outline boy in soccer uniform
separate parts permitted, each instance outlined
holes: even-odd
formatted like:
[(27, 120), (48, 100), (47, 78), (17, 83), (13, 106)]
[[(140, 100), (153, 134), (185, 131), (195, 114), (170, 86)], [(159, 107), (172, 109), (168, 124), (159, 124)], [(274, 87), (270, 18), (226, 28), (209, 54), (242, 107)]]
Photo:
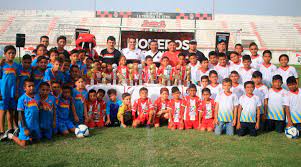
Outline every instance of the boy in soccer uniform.
[[(162, 81), (162, 77), (160, 77), (161, 75), (162, 76), (166, 79), (164, 80), (171, 80), (172, 78), (172, 76), (170, 75), (172, 71), (169, 71), (168, 69), (170, 66), (170, 70), (172, 70), (172, 68), (170, 64), (170, 61), (168, 57), (162, 57), (160, 66), (157, 71), (157, 76), (159, 76), (159, 78), (158, 79), (159, 83), (163, 82)], [(164, 82), (163, 84), (165, 84)]]
[(215, 100), (216, 101), (215, 112), (214, 122), (216, 126), (215, 129), (215, 134), (217, 135), (221, 135), (223, 130), (225, 129), (227, 135), (234, 135), (234, 128), (236, 125), (236, 117), (238, 104), (238, 100), (236, 95), (230, 91), (230, 90), (232, 86), (231, 81), (229, 78), (225, 78), (222, 83), (223, 85), (223, 89), (224, 91), (218, 94)]
[(121, 106), (119, 108), (118, 112), (117, 117), (120, 122), (120, 127), (125, 128), (128, 126), (132, 125), (132, 114), (131, 99), (131, 95), (128, 93), (123, 93), (122, 96), (123, 101)]
[(285, 121), (285, 112), (283, 106), (285, 96), (287, 93), (287, 91), (281, 87), (283, 82), (282, 81), (282, 77), (279, 75), (275, 75), (274, 77), (273, 75), (272, 88), (269, 89), (268, 104), (267, 118), (266, 123), (266, 127), (268, 131), (270, 131), (274, 130), (279, 133), (281, 133), (284, 131)]
[(248, 81), (244, 83), (244, 85), (246, 94), (240, 97), (239, 101), (238, 114), (237, 126), (238, 132), (237, 131), (238, 136), (243, 136), (247, 134), (249, 131), (250, 136), (256, 136), (257, 134), (256, 130), (258, 130), (260, 126), (260, 108), (261, 104), (260, 99), (259, 97), (253, 94), (254, 89), (255, 85), (253, 81)]
[(169, 90), (166, 88), (161, 88), (160, 91), (160, 96), (154, 103), (154, 107), (156, 112), (155, 113), (155, 122), (154, 120), (155, 127), (159, 127), (160, 125), (160, 120), (168, 120), (169, 118), (169, 111), (168, 111), (170, 100), (168, 98), (169, 94)]
[(222, 91), (222, 85), (218, 83), (218, 73), (214, 70), (213, 70), (209, 72), (209, 76), (210, 84), (206, 87), (210, 89), (211, 93), (211, 98), (214, 99), (215, 99), (218, 94)]
[(266, 119), (267, 108), (268, 102), (268, 94), (269, 92), (267, 86), (265, 86), (262, 82), (262, 73), (259, 71), (255, 71), (252, 76), (252, 79), (255, 85), (255, 90), (254, 88), (253, 94), (259, 97), (261, 103), (260, 112), (260, 129), (265, 129), (264, 124), (264, 123)]
[(188, 89), (189, 93), (189, 95), (184, 98), (186, 102), (186, 107), (184, 112), (184, 116), (183, 118), (185, 126), (185, 129), (198, 129), (199, 127), (199, 116), (201, 100), (200, 99), (197, 95), (196, 97), (197, 90), (196, 86), (194, 84), (190, 84)]
[(52, 68), (48, 68), (45, 72), (45, 74), (43, 80), (44, 82), (48, 82), (51, 86), (51, 82), (53, 81), (56, 81), (60, 83), (62, 85), (64, 82), (65, 84), (64, 79), (64, 75), (60, 70), (63, 63), (62, 59), (58, 58), (54, 60), (53, 66)]
[(215, 51), (210, 51), (208, 55), (209, 61), (209, 67), (210, 69), (214, 69), (215, 66), (218, 65), (218, 59), (217, 55)]
[(198, 83), (198, 85), (202, 85), (200, 84), (202, 76), (209, 76), (209, 72), (211, 71), (209, 68), (209, 60), (206, 58), (202, 59), (201, 59), (200, 63), (200, 67), (196, 73), (196, 75), (195, 73)]
[(244, 66), (243, 65), (241, 58), (240, 58), (238, 53), (234, 51), (230, 53), (230, 61), (229, 61), (230, 63), (229, 68), (230, 72), (235, 71), (239, 71), (240, 68)]
[(271, 88), (272, 84), (272, 78), (275, 73), (275, 72), (277, 69), (277, 67), (273, 64), (270, 62), (272, 58), (272, 54), (270, 50), (265, 50), (263, 53), (263, 63), (261, 64), (259, 64), (259, 70), (262, 74), (262, 80), (263, 84), (264, 84), (269, 88)]
[(39, 89), (39, 93), (35, 95), (34, 99), (38, 102), (39, 108), (39, 118), (41, 137), (44, 137), (48, 139), (48, 140), (52, 139), (52, 135), (56, 126), (56, 98), (50, 94), (50, 85), (46, 82), (42, 82), (40, 85)]
[(289, 91), (286, 96), (284, 102), (285, 110), (287, 118), (287, 127), (295, 126), (300, 132), (301, 130), (301, 102), (301, 89), (297, 87), (299, 86), (298, 85), (294, 76), (292, 76), (287, 79), (287, 83), (289, 90)]
[(245, 93), (244, 88), (244, 86), (239, 83), (239, 81), (240, 77), (238, 72), (236, 71), (231, 71), (230, 76), (230, 78), (232, 82), (232, 86), (230, 90), (235, 94), (236, 94), (236, 95), (238, 99)]
[(18, 87), (18, 95), (20, 96), (24, 94), (25, 93), (24, 88), (24, 83), (25, 79), (27, 79), (31, 78), (32, 69), (31, 68), (32, 59), (30, 55), (27, 54), (22, 57), (22, 65), (19, 67), (18, 72), (19, 70), (18, 74), (19, 73), (18, 79), (19, 77), (18, 82), (19, 80)]
[(70, 61), (71, 59), (70, 67), (74, 65), (77, 65), (79, 68), (82, 76), (83, 75), (87, 75), (87, 66), (80, 60), (79, 59), (78, 51), (75, 49), (73, 49), (70, 53)]
[(95, 90), (91, 89), (88, 93), (88, 98), (86, 101), (86, 103), (84, 111), (85, 119), (85, 123), (88, 127), (92, 129), (96, 127), (100, 128), (103, 127), (104, 127), (104, 122), (103, 117), (105, 114), (104, 112), (105, 106), (101, 106), (101, 105), (97, 99), (97, 93)]
[[(59, 98), (61, 94), (61, 86), (58, 82), (54, 81), (54, 83), (53, 81), (51, 87), (52, 91), (51, 94), (54, 98), (55, 99), (56, 107), (56, 109), (59, 102)], [(55, 114), (56, 120), (56, 126), (53, 130), (56, 135), (58, 132), (58, 124), (57, 113), (57, 109), (56, 111), (56, 116)]]
[(258, 70), (259, 65), (262, 64), (263, 60), (261, 56), (258, 53), (258, 47), (256, 43), (255, 42), (251, 42), (253, 43), (250, 43), (249, 48), (249, 50), (251, 54), (251, 63), (252, 61), (251, 67), (255, 69), (256, 70)]
[(53, 66), (55, 59), (56, 59), (60, 56), (58, 56), (58, 51), (55, 49), (50, 49), (48, 52), (49, 58), (49, 62), (47, 66), (47, 70), (49, 68), (53, 68)]
[(75, 129), (75, 127), (73, 123), (70, 119), (70, 113), (74, 114), (73, 115), (74, 121), (78, 123), (79, 119), (77, 116), (74, 105), (74, 100), (73, 100), (71, 95), (72, 91), (72, 88), (67, 86), (63, 86), (62, 89), (62, 93), (59, 99), (57, 107), (58, 132), (64, 135), (66, 135), (70, 132), (74, 133)]
[(10, 45), (9, 45), (4, 48), (5, 61), (2, 66), (1, 69), (2, 68), (0, 76), (2, 77), (0, 81), (1, 82), (0, 86), (1, 86), (0, 90), (2, 99), (0, 102), (0, 135), (1, 139), (7, 137), (4, 133), (4, 115), (7, 114), (8, 128), (9, 129), (6, 131), (6, 135), (8, 132), (15, 132), (13, 131), (17, 129), (17, 116), (15, 112), (16, 108), (16, 100), (18, 96), (18, 92), (17, 83), (19, 74), (18, 71), (19, 66), (18, 64), (14, 62), (14, 59), (16, 54), (16, 50), (14, 46)]
[(146, 127), (149, 128), (153, 122), (154, 111), (154, 107), (150, 98), (148, 98), (148, 89), (144, 87), (142, 87), (139, 91), (140, 98), (134, 101), (133, 107), (132, 108), (133, 126), (135, 129), (138, 125), (142, 125), (146, 123)]
[(35, 85), (35, 93), (39, 92), (38, 91), (39, 85), (43, 82), (44, 74), (45, 76), (45, 71), (47, 67), (47, 58), (44, 56), (39, 56), (37, 59), (37, 64), (38, 64), (37, 68), (35, 68), (32, 72), (32, 77), (34, 81)]
[[(72, 97), (74, 100), (74, 104), (78, 118), (79, 118), (79, 122), (73, 122), (77, 125), (78, 124), (83, 124), (84, 122), (84, 108), (86, 101), (88, 92), (86, 90), (85, 86), (85, 82), (83, 78), (82, 77), (78, 77), (80, 78), (75, 79), (75, 83), (76, 87), (72, 89)], [(74, 121), (73, 116), (71, 113), (70, 118), (70, 119)]]
[[(146, 65), (143, 69), (142, 74), (142, 78), (144, 83), (150, 83), (151, 77), (156, 77), (157, 73), (156, 75), (157, 71), (157, 68), (153, 62), (153, 58), (152, 57), (148, 55), (145, 59)], [(151, 68), (152, 64), (155, 68), (155, 70), (154, 70), (152, 74), (151, 71), (152, 73)], [(156, 79), (155, 78), (153, 82), (155, 82)]]
[(247, 81), (251, 81), (252, 79), (252, 75), (255, 70), (255, 69), (251, 67), (251, 57), (248, 55), (244, 55), (242, 59), (243, 63), (243, 67), (240, 68), (239, 71), (238, 70), (241, 79), (241, 83), (243, 84)]
[(276, 70), (275, 74), (277, 74), (281, 75), (283, 79), (283, 83), (282, 88), (286, 89), (287, 91), (288, 89), (286, 82), (287, 78), (291, 76), (294, 76), (296, 78), (296, 82), (297, 82), (299, 86), (299, 79), (298, 74), (295, 67), (291, 66), (288, 65), (289, 59), (288, 55), (284, 54), (280, 55), (279, 59), (280, 67)]
[(118, 99), (117, 98), (117, 91), (114, 89), (109, 89), (107, 92), (109, 99), (106, 103), (106, 116), (107, 114), (106, 125), (109, 126), (113, 127), (116, 126), (120, 126), (119, 123), (117, 116), (119, 108), (122, 104), (122, 101)]
[(209, 97), (211, 96), (210, 89), (206, 88), (205, 87), (202, 91), (202, 95), (203, 99), (201, 102), (200, 107), (199, 120), (200, 130), (203, 131), (207, 130), (208, 132), (212, 132), (214, 128), (214, 117), (215, 101)]
[(218, 82), (221, 83), (222, 83), (223, 79), (228, 77), (230, 73), (229, 65), (228, 65), (227, 61), (227, 57), (225, 53), (218, 53), (218, 58), (219, 64), (214, 67), (214, 70), (218, 72), (218, 80), (219, 78)]
[(12, 133), (8, 133), (8, 138), (13, 140), (14, 142), (23, 147), (25, 147), (28, 143), (29, 142), (33, 140), (40, 140), (41, 136), (40, 137), (39, 118), (39, 112), (38, 103), (34, 98), (34, 88), (35, 86), (33, 80), (27, 79), (24, 82), (24, 88), (25, 92), (18, 100), (18, 104), (17, 109), (19, 113), (19, 124), (20, 132), (18, 137), (13, 135)]
[[(174, 67), (173, 66), (172, 72), (172, 76), (174, 80), (176, 75), (177, 77), (178, 75), (178, 80), (181, 80), (181, 84), (182, 84), (183, 84), (186, 78), (186, 62), (185, 55), (181, 53), (178, 56), (179, 62), (178, 60), (178, 64)], [(176, 84), (180, 84), (180, 83), (174, 83)]]
[(191, 69), (191, 81), (193, 84), (197, 84), (197, 83), (199, 79), (197, 78), (195, 77), (197, 77), (196, 74), (200, 66), (200, 62), (198, 61), (196, 53), (190, 53), (189, 56), (189, 62), (188, 66), (189, 65)]
[(202, 89), (207, 88), (207, 87), (209, 84), (209, 76), (208, 78), (209, 74), (208, 76), (206, 75), (205, 75), (201, 77), (200, 86), (198, 88), (199, 95), (198, 95), (202, 100)]
[(71, 82), (70, 69), (71, 60), (69, 59), (65, 59), (61, 68), (61, 72), (63, 73), (64, 77), (64, 83), (69, 84)]
[(169, 110), (170, 120), (168, 126), (168, 128), (173, 130), (177, 129), (182, 130), (184, 129), (184, 124), (183, 117), (185, 108), (185, 104), (186, 104), (185, 100), (181, 99), (180, 97), (181, 93), (178, 88), (179, 87), (172, 87), (172, 93), (173, 99), (170, 100)]

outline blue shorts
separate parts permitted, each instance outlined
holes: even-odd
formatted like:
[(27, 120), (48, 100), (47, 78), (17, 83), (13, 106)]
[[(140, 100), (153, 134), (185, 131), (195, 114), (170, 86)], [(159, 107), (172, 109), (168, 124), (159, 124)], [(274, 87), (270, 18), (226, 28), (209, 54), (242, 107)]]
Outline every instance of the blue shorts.
[(40, 133), (41, 138), (48, 138), (46, 139), (51, 140), (52, 139), (53, 129), (51, 128), (49, 129), (40, 129), (40, 131), (41, 135)]
[(41, 135), (39, 127), (29, 128), (28, 127), (30, 134), (31, 135), (27, 136), (25, 135), (24, 131), (25, 129), (23, 127), (19, 126), (20, 130), (20, 132), (18, 138), (21, 140), (26, 140), (26, 141), (30, 140), (30, 138), (37, 140), (40, 140), (41, 139)]
[(16, 110), (17, 106), (17, 104), (14, 98), (5, 98), (1, 97), (3, 98), (1, 102), (0, 100), (0, 110), (7, 110), (11, 109)]
[(65, 131), (76, 127), (74, 125), (72, 122), (73, 121), (67, 120), (59, 120), (58, 123), (57, 128), (58, 126), (58, 132), (61, 133)]

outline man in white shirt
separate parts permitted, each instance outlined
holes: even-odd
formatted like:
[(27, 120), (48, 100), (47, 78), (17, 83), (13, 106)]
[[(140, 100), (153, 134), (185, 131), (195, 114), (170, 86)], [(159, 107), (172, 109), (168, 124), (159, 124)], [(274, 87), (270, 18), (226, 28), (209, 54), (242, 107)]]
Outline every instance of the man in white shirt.
[(155, 40), (151, 40), (149, 44), (150, 50), (149, 50), (144, 53), (144, 58), (142, 58), (144, 62), (146, 60), (144, 60), (146, 56), (151, 56), (153, 59), (153, 61), (156, 65), (158, 68), (160, 65), (160, 61), (162, 57), (162, 55), (163, 53), (158, 50), (158, 42)]
[(126, 57), (127, 61), (127, 64), (132, 63), (135, 61), (141, 62), (142, 60), (143, 62), (142, 57), (142, 53), (140, 49), (138, 48), (136, 48), (136, 39), (131, 37), (131, 38), (128, 39), (128, 48), (126, 48), (122, 49), (122, 54)]

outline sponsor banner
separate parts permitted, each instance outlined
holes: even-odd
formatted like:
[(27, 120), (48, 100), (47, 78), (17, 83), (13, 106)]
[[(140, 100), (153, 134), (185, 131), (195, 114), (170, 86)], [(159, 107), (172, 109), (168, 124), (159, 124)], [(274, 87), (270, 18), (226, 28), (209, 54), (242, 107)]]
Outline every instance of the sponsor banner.
[(149, 50), (149, 42), (154, 39), (158, 41), (158, 47), (159, 51), (165, 51), (167, 50), (168, 42), (172, 40), (174, 40), (177, 44), (177, 50), (188, 50), (189, 48), (189, 44), (188, 44), (190, 40), (194, 39), (194, 33), (192, 32), (155, 32), (135, 31), (121, 31), (121, 48), (127, 48), (128, 39), (131, 37), (136, 39), (137, 47), (141, 49), (142, 50)]

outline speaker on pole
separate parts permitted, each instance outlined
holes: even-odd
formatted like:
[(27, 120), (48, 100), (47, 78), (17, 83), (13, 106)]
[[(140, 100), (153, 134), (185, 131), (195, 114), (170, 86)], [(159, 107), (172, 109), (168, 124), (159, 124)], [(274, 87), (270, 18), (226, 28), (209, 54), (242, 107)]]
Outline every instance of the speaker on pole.
[(24, 47), (25, 45), (25, 34), (16, 34), (16, 47)]

